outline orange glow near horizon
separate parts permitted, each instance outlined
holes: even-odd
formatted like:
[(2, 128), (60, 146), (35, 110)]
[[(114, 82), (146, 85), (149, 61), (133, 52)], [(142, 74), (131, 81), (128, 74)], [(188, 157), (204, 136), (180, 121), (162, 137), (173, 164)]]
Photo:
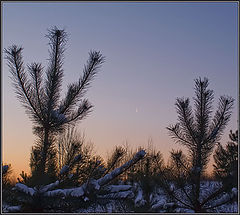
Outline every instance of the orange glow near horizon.
[[(30, 158), (30, 150), (33, 145), (34, 140), (33, 135), (30, 135), (26, 136), (21, 136), (17, 137), (15, 136), (10, 139), (14, 142), (18, 141), (18, 145), (14, 145), (16, 146), (7, 150), (3, 146), (3, 163), (6, 164), (11, 164), (11, 166), (13, 170), (13, 174), (14, 178), (20, 177), (19, 176), (22, 171), (28, 173), (26, 174), (30, 174), (29, 160)], [(181, 148), (181, 146), (177, 144), (172, 143), (168, 144), (171, 146), (167, 146), (167, 144), (161, 145), (153, 141), (153, 146), (156, 150), (160, 150), (162, 154), (164, 159), (164, 163), (167, 164), (169, 157), (170, 151), (171, 151), (170, 147), (175, 149), (177, 148)], [(112, 149), (113, 150), (115, 145), (105, 145), (106, 146), (99, 144), (100, 145), (94, 144), (94, 150), (97, 154), (101, 156), (106, 160), (107, 156), (107, 153), (110, 153)], [(134, 150), (135, 149), (140, 146), (146, 148), (147, 148), (147, 141), (146, 139), (146, 143), (138, 145), (134, 144), (132, 146), (131, 142), (128, 142), (130, 147)], [(208, 165), (207, 172), (207, 173), (211, 174), (213, 169), (213, 159), (211, 159)], [(20, 139), (23, 139), (25, 143), (27, 142), (28, 144), (21, 144)], [(124, 141), (122, 141), (122, 144), (121, 143), (117, 144), (116, 145), (123, 145)], [(14, 149), (14, 153), (12, 152)]]

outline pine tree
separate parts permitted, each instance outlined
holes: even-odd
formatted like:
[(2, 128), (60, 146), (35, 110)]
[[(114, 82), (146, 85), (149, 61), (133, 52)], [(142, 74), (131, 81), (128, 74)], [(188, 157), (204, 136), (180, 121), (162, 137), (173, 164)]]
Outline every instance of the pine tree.
[(74, 163), (75, 163), (74, 160), (76, 156), (83, 156), (83, 145), (85, 142), (85, 135), (83, 134), (78, 133), (75, 127), (70, 126), (58, 137), (57, 144), (58, 163), (59, 169), (63, 169), (61, 168), (66, 165), (69, 166)]
[(59, 180), (64, 180), (64, 183), (61, 184), (62, 187), (69, 187), (78, 186), (84, 183), (90, 178), (96, 179), (103, 175), (105, 171), (103, 160), (100, 156), (93, 153), (93, 146), (90, 142), (86, 142), (84, 133), (82, 134), (78, 132), (75, 127), (70, 126), (60, 135), (57, 141), (57, 145), (58, 145), (57, 149), (58, 167), (59, 172), (58, 177)]
[(11, 164), (6, 165), (8, 164), (3, 165), (2, 163), (2, 183), (3, 189), (10, 186), (11, 184), (11, 182), (10, 177), (12, 173), (12, 169)]
[(149, 139), (148, 145), (146, 149), (146, 156), (130, 169), (127, 176), (130, 181), (134, 184), (138, 186), (138, 190), (136, 194), (138, 196), (140, 191), (142, 195), (142, 198), (139, 198), (135, 203), (134, 211), (137, 212), (152, 212), (153, 198), (155, 194), (158, 187), (159, 176), (160, 177), (161, 177), (161, 173), (164, 168), (163, 157), (161, 152), (156, 150), (153, 145), (152, 140), (153, 139)]
[(231, 130), (229, 136), (229, 137), (231, 141), (226, 144), (225, 149), (220, 143), (218, 146), (213, 156), (214, 158), (215, 164), (213, 165), (214, 167), (214, 173), (217, 178), (221, 180), (226, 188), (231, 189), (234, 187), (237, 187), (238, 181), (238, 144), (237, 146), (238, 140), (238, 131), (234, 132), (233, 134)]
[[(13, 170), (11, 164), (2, 164), (1, 179), (2, 184), (1, 189), (2, 187), (1, 191), (2, 203), (7, 205), (14, 203), (15, 203), (16, 199), (16, 197), (13, 192), (12, 189), (15, 185), (16, 183), (15, 178), (14, 180), (12, 176)], [(4, 207), (2, 206), (2, 210)]]
[[(168, 194), (172, 197), (183, 207), (191, 209), (197, 212), (204, 212), (209, 209), (207, 205), (208, 202), (216, 196), (213, 194), (202, 200), (200, 197), (201, 187), (201, 178), (205, 170), (214, 147), (220, 139), (221, 136), (230, 118), (233, 105), (233, 98), (226, 96), (221, 96), (219, 100), (219, 104), (216, 112), (211, 122), (212, 104), (214, 95), (212, 90), (208, 89), (209, 82), (207, 78), (203, 79), (199, 78), (195, 80), (195, 92), (194, 103), (195, 107), (194, 112), (191, 108), (189, 98), (177, 98), (176, 103), (176, 107), (178, 115), (178, 123), (174, 125), (167, 127), (172, 138), (178, 143), (184, 146), (188, 151), (188, 156), (185, 156), (182, 151), (172, 151), (171, 156), (177, 169), (183, 169), (175, 177), (177, 181), (176, 186), (182, 190), (184, 197), (179, 197), (174, 190), (168, 188)], [(190, 185), (191, 189), (185, 189), (186, 185)], [(223, 191), (220, 188), (218, 192)]]
[[(13, 45), (5, 50), (6, 57), (12, 76), (11, 76), (17, 97), (19, 99), (33, 123), (33, 129), (34, 133), (39, 139), (37, 146), (32, 149), (32, 162), (34, 159), (37, 163), (37, 172), (42, 175), (47, 173), (49, 168), (53, 163), (51, 154), (54, 147), (54, 139), (57, 134), (65, 129), (67, 125), (71, 124), (73, 125), (86, 117), (90, 112), (93, 106), (84, 97), (89, 86), (94, 77), (104, 61), (104, 58), (100, 52), (94, 51), (90, 51), (88, 60), (83, 70), (83, 75), (79, 78), (77, 82), (68, 85), (68, 89), (65, 97), (60, 101), (60, 94), (63, 76), (63, 63), (65, 47), (67, 40), (67, 35), (65, 31), (55, 27), (47, 31), (49, 32), (46, 36), (49, 40), (49, 60), (46, 72), (46, 79), (43, 78), (43, 74), (44, 68), (41, 63), (33, 63), (27, 66), (27, 73), (25, 70), (22, 54), (23, 48), (16, 45)], [(30, 168), (35, 168), (34, 165)]]

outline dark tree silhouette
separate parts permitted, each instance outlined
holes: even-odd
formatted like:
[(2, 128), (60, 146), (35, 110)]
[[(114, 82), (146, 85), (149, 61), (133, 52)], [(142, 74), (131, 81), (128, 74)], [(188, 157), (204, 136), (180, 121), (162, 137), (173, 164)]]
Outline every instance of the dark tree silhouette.
[(2, 187), (3, 189), (12, 185), (13, 183), (12, 184), (11, 179), (10, 177), (12, 173), (12, 169), (11, 164), (5, 165), (2, 164)]
[(214, 158), (215, 164), (213, 165), (214, 167), (214, 172), (215, 176), (223, 182), (223, 183), (225, 187), (230, 189), (234, 187), (237, 187), (238, 179), (238, 131), (235, 132), (237, 133), (232, 133), (232, 131), (230, 131), (229, 137), (231, 141), (226, 144), (225, 149), (220, 143), (218, 146), (213, 156)]
[(33, 63), (27, 66), (28, 75), (25, 69), (22, 54), (23, 48), (16, 45), (13, 45), (7, 49), (5, 49), (6, 57), (15, 89), (17, 97), (25, 108), (27, 113), (34, 124), (33, 128), (34, 134), (38, 136), (41, 141), (39, 147), (33, 153), (38, 153), (39, 171), (41, 173), (46, 173), (46, 167), (48, 163), (51, 148), (54, 143), (54, 138), (56, 134), (65, 129), (66, 125), (73, 124), (85, 118), (90, 112), (93, 106), (89, 103), (88, 99), (84, 99), (85, 94), (91, 82), (104, 61), (104, 58), (100, 52), (94, 51), (90, 51), (88, 60), (83, 70), (83, 75), (79, 78), (77, 82), (68, 85), (68, 89), (65, 97), (60, 101), (60, 94), (63, 76), (63, 63), (65, 47), (67, 40), (67, 35), (65, 31), (55, 27), (47, 31), (49, 32), (46, 36), (49, 40), (49, 53), (50, 55), (48, 65), (46, 71), (46, 79), (43, 78), (43, 66), (39, 63)]
[(59, 170), (58, 179), (65, 182), (61, 184), (62, 188), (78, 186), (84, 183), (91, 178), (96, 179), (103, 175), (103, 173), (105, 170), (102, 158), (98, 155), (94, 155), (93, 150), (93, 146), (90, 142), (86, 142), (84, 132), (83, 134), (77, 131), (75, 127), (69, 126), (59, 137), (57, 143), (58, 147), (57, 148), (57, 156), (59, 165)]
[[(219, 100), (219, 106), (211, 122), (212, 104), (214, 95), (212, 90), (208, 89), (208, 85), (209, 83), (207, 78), (203, 79), (199, 78), (195, 80), (195, 95), (194, 100), (195, 108), (193, 113), (192, 107), (191, 109), (189, 98), (177, 98), (176, 105), (178, 116), (178, 123), (174, 125), (167, 127), (171, 136), (174, 140), (187, 148), (189, 153), (188, 157), (185, 156), (182, 151), (175, 151), (170, 154), (178, 169), (183, 169), (182, 173), (177, 176), (178, 180), (178, 186), (182, 188), (188, 202), (184, 202), (182, 198), (178, 198), (173, 191), (169, 191), (174, 198), (185, 207), (189, 208), (197, 212), (204, 212), (208, 208), (206, 207), (207, 203), (211, 198), (206, 201), (200, 199), (200, 187), (201, 177), (207, 165), (210, 156), (217, 142), (223, 133), (223, 131), (230, 118), (233, 105), (233, 98), (226, 96), (221, 96)], [(184, 180), (191, 184), (191, 189), (187, 191), (184, 187)]]
[[(64, 131), (66, 132), (62, 133), (58, 138), (57, 143), (58, 164), (60, 170), (61, 169), (65, 166), (69, 166), (70, 167), (73, 163), (74, 165), (76, 160), (82, 160), (83, 154), (83, 146), (85, 142), (85, 135), (77, 132), (76, 128), (71, 126), (70, 126)], [(80, 159), (76, 159), (77, 156)]]

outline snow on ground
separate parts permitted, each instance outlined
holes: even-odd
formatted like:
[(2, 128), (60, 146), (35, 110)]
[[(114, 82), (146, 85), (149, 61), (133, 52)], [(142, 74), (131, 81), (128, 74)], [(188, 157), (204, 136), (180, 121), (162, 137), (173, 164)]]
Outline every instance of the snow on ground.
[(2, 203), (2, 211), (3, 213), (10, 212), (17, 212), (21, 210), (21, 206), (20, 205), (18, 206), (10, 206), (7, 204), (3, 202)]
[[(195, 213), (192, 210), (183, 208), (176, 208), (176, 202), (173, 202), (165, 193), (161, 188), (156, 188), (150, 195), (148, 200), (143, 198), (146, 198), (144, 192), (136, 182), (134, 185), (126, 185), (122, 184), (118, 185), (107, 185), (103, 186), (104, 194), (98, 196), (100, 203), (95, 202), (85, 209), (81, 208), (75, 211), (77, 213), (100, 213), (129, 212), (133, 212), (137, 208), (142, 208), (146, 205), (147, 201), (150, 205), (149, 211), (140, 211), (143, 212), (150, 212), (164, 213), (168, 212), (169, 208), (173, 208), (172, 212), (179, 213)], [(83, 200), (88, 202), (89, 200), (85, 194), (86, 184), (82, 185), (81, 187), (68, 189), (61, 189), (49, 190), (58, 185), (59, 181), (55, 181), (57, 182), (42, 187), (39, 191), (45, 191), (43, 195), (50, 196), (54, 196), (59, 195), (65, 196), (82, 197)], [(222, 185), (220, 183), (212, 181), (203, 181), (201, 184), (201, 200), (205, 198), (218, 189)], [(222, 213), (238, 213), (238, 206), (237, 202), (233, 202), (218, 207), (213, 210), (207, 212)], [(231, 196), (239, 194), (237, 188), (233, 188), (231, 194), (224, 193), (220, 196), (214, 199), (214, 204), (227, 200)], [(32, 196), (36, 191), (32, 188), (30, 188), (23, 184), (17, 183), (16, 188), (17, 189)], [(5, 204), (3, 206), (3, 212), (14, 212), (20, 210), (20, 206), (12, 206)], [(90, 180), (89, 182), (95, 187), (95, 189), (99, 187), (98, 180)], [(184, 199), (184, 195), (181, 190), (177, 190), (178, 193), (182, 200)], [(213, 204), (211, 201), (208, 206), (210, 206)], [(101, 202), (102, 201), (106, 202), (103, 205)]]

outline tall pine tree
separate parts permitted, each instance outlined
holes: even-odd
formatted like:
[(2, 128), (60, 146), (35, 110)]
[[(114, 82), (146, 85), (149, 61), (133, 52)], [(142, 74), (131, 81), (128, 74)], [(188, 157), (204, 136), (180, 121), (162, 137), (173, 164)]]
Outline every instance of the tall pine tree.
[(42, 175), (54, 171), (54, 140), (56, 135), (65, 129), (67, 125), (77, 123), (86, 117), (90, 112), (93, 106), (84, 97), (89, 86), (94, 77), (104, 61), (104, 58), (100, 52), (92, 51), (89, 54), (89, 58), (83, 70), (83, 75), (74, 83), (68, 85), (68, 89), (64, 98), (60, 100), (60, 94), (63, 76), (63, 64), (65, 47), (67, 40), (67, 35), (65, 31), (55, 27), (47, 31), (49, 32), (46, 36), (49, 40), (49, 61), (46, 70), (46, 79), (43, 78), (43, 73), (44, 69), (41, 63), (33, 63), (27, 66), (27, 72), (26, 73), (22, 55), (23, 48), (16, 45), (13, 45), (5, 50), (6, 57), (12, 76), (11, 76), (17, 97), (19, 99), (33, 123), (33, 129), (39, 140), (37, 145), (33, 148), (31, 161), (35, 161), (32, 164), (35, 168), (38, 174)]
[[(211, 200), (206, 197), (202, 198), (200, 195), (201, 191), (201, 178), (203, 173), (206, 169), (210, 156), (215, 146), (219, 140), (230, 118), (233, 105), (233, 98), (226, 96), (220, 96), (219, 103), (216, 113), (211, 121), (212, 105), (214, 95), (212, 90), (208, 89), (209, 82), (207, 78), (203, 79), (199, 78), (195, 80), (195, 92), (194, 103), (195, 107), (194, 112), (191, 108), (189, 98), (177, 98), (176, 105), (178, 116), (178, 122), (174, 125), (167, 127), (172, 138), (178, 143), (185, 147), (188, 151), (188, 156), (185, 156), (182, 151), (172, 152), (171, 156), (175, 163), (178, 169), (183, 169), (183, 171), (177, 175), (177, 181), (176, 186), (182, 190), (184, 197), (179, 198), (175, 192), (170, 189), (168, 193), (181, 205), (197, 212), (205, 212), (208, 208), (207, 203)], [(187, 183), (190, 184), (191, 189), (186, 189)]]

